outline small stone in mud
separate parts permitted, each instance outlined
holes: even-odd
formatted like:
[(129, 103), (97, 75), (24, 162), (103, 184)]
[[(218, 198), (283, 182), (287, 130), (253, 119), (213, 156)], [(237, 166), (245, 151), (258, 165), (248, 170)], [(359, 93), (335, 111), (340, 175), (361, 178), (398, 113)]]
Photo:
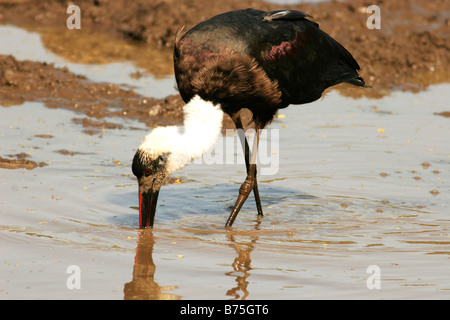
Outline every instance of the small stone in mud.
[(424, 162), (420, 165), (425, 169), (426, 169), (430, 167), (432, 165), (426, 162)]
[(77, 118), (72, 119), (72, 121), (77, 124), (81, 124), (84, 128), (91, 128), (112, 129), (121, 129), (124, 127), (120, 124), (119, 124), (103, 121), (99, 121), (87, 118), (81, 118), (83, 119)]
[(130, 73), (130, 77), (134, 79), (139, 79), (144, 75), (139, 71), (137, 71), (133, 73)]
[(30, 157), (30, 155), (26, 153), (22, 152), (14, 155), (6, 155), (9, 157), (16, 157), (18, 159), (25, 159)]
[(91, 153), (87, 153), (79, 152), (69, 151), (65, 149), (61, 149), (59, 150), (55, 150), (52, 152), (63, 154), (61, 155), (66, 155), (73, 156), (77, 154), (93, 154)]
[(450, 111), (443, 111), (445, 112), (435, 113), (433, 114), (435, 115), (441, 116), (443, 117), (450, 118)]
[(49, 134), (35, 134), (37, 135), (33, 135), (33, 137), (41, 138), (45, 139), (49, 139), (55, 137)]
[(180, 184), (185, 182), (185, 181), (179, 178), (177, 178), (167, 177), (164, 182), (164, 185), (173, 184)]
[(440, 193), (436, 190), (431, 190), (429, 193), (433, 196), (436, 196)]
[(384, 172), (383, 172), (379, 174), (381, 175), (380, 176), (384, 178), (388, 176), (388, 174)]

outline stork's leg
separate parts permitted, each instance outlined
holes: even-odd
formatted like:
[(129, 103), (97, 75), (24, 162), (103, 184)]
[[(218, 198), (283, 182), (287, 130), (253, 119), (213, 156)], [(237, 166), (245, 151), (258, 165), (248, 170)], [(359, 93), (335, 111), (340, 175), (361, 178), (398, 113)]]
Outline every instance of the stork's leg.
[(259, 141), (260, 129), (256, 128), (256, 135), (254, 141), (252, 153), (248, 171), (246, 179), (241, 186), (239, 191), (239, 195), (235, 205), (226, 223), (226, 227), (231, 227), (240, 210), (242, 206), (245, 202), (248, 197), (249, 193), (253, 190), (256, 182), (256, 158), (258, 147)]
[[(232, 119), (237, 129), (241, 144), (244, 151), (246, 166), (247, 175), (249, 173), (249, 166), (250, 162), (249, 155), (249, 145), (245, 135), (244, 129), (239, 111), (237, 114), (232, 117)], [(257, 175), (256, 161), (254, 161), (255, 167), (255, 176), (253, 190), (254, 195), (258, 214), (261, 218), (263, 214), (258, 188), (256, 175)]]

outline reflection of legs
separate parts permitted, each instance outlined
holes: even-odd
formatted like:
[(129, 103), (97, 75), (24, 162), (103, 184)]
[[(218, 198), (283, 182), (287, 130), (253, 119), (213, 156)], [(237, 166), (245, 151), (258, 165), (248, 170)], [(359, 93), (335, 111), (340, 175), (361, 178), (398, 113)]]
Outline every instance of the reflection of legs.
[[(233, 271), (226, 273), (226, 275), (235, 277), (237, 285), (227, 291), (226, 295), (234, 297), (234, 299), (240, 299), (244, 300), (249, 296), (248, 285), (249, 283), (247, 278), (252, 274), (250, 274), (251, 266), (251, 253), (254, 248), (254, 244), (257, 242), (258, 238), (257, 236), (251, 236), (251, 242), (236, 242), (234, 235), (230, 233), (226, 235), (232, 247), (236, 252), (236, 257), (232, 263)], [(238, 290), (242, 291), (243, 295), (241, 298)]]
[[(260, 128), (256, 128), (256, 134), (251, 155), (251, 160), (248, 166), (247, 175), (246, 179), (241, 186), (239, 191), (239, 195), (235, 205), (230, 215), (226, 224), (226, 227), (231, 227), (240, 210), (242, 206), (245, 202), (251, 190), (255, 190), (254, 188), (256, 184), (256, 160), (258, 148), (260, 132)], [(261, 206), (259, 202), (259, 194), (258, 197), (254, 196), (257, 202)], [(262, 211), (258, 210), (258, 214), (262, 216)], [(257, 193), (256, 189), (255, 196)]]
[[(245, 156), (246, 167), (247, 175), (249, 172), (249, 147), (248, 142), (245, 136), (244, 128), (242, 122), (240, 114), (240, 112), (238, 112), (232, 119), (236, 126), (241, 143)], [(254, 162), (252, 162), (255, 166), (255, 176), (253, 190), (256, 204), (258, 213), (259, 216), (263, 216), (262, 207), (260, 202), (260, 198), (258, 188), (256, 175), (257, 171), (256, 166), (256, 157)]]

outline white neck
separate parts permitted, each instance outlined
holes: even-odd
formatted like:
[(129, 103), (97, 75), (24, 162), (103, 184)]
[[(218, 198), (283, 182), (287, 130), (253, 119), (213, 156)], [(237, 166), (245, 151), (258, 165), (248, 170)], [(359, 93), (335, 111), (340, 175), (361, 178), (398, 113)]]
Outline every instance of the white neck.
[(221, 132), (222, 126), (223, 112), (220, 106), (201, 99), (199, 96), (195, 96), (183, 107), (184, 115), (184, 122), (183, 126), (176, 126), (158, 127), (153, 129), (151, 133), (147, 135), (139, 148), (147, 151), (153, 158), (166, 152), (170, 153), (168, 165), (167, 169), (169, 173), (179, 170), (195, 158), (199, 157), (211, 149), (214, 145)]

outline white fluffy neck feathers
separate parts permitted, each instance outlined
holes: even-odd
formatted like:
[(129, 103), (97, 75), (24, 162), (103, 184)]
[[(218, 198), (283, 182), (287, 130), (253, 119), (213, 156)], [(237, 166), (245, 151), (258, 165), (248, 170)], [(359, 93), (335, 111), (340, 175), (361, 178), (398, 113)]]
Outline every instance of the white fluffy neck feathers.
[(183, 107), (184, 115), (184, 122), (183, 126), (174, 126), (158, 127), (154, 129), (145, 138), (139, 148), (146, 153), (146, 155), (153, 159), (164, 153), (169, 153), (167, 168), (168, 173), (179, 170), (195, 158), (201, 156), (212, 148), (221, 132), (223, 115), (220, 105), (215, 105), (208, 101), (202, 100), (199, 96), (195, 96)]

